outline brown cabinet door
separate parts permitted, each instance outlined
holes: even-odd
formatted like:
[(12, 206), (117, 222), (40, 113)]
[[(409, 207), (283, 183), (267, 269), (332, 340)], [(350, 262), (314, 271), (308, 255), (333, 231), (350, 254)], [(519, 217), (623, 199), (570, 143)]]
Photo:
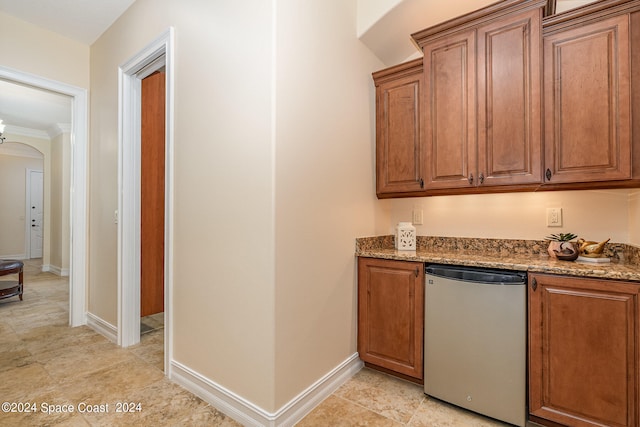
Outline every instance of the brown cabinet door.
[(420, 263), (366, 258), (358, 258), (358, 352), (363, 361), (421, 380), (423, 376), (423, 338), (424, 306), (424, 265)]
[(422, 72), (421, 63), (409, 63), (409, 70), (404, 64), (396, 68), (396, 75), (385, 73), (376, 82), (376, 116), (377, 147), (376, 152), (376, 181), (378, 194), (420, 191), (423, 187), (423, 177), (421, 155), (421, 113), (420, 104)]
[(568, 426), (638, 426), (639, 350), (640, 346), (639, 333), (638, 304), (639, 284), (624, 282), (535, 274), (529, 274), (529, 394), (530, 398), (529, 407), (531, 415)]
[(542, 183), (541, 164), (541, 89), (542, 85), (541, 64), (542, 47), (540, 42), (542, 9), (534, 9), (478, 28), (478, 152), (477, 185), (482, 186)]
[(431, 189), (470, 187), (476, 183), (476, 150), (477, 146), (476, 131), (476, 33), (474, 29), (450, 35), (444, 38), (429, 42), (422, 46), (424, 54), (425, 124), (425, 162), (426, 174), (425, 187)]
[(629, 15), (622, 15), (591, 24), (571, 27), (567, 30), (548, 34), (553, 28), (545, 29), (544, 41), (545, 133), (545, 171), (547, 183), (563, 183), (618, 180), (631, 179), (631, 167), (630, 64)]

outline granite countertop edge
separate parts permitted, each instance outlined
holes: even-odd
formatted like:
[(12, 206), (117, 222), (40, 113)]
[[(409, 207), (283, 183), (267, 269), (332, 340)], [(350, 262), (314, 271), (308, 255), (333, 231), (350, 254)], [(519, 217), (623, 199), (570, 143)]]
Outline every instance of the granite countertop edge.
[[(640, 282), (640, 265), (634, 263), (635, 252), (631, 257), (620, 254), (613, 253), (611, 263), (592, 263), (573, 261), (562, 261), (554, 259), (539, 250), (539, 242), (526, 242), (521, 246), (518, 241), (507, 241), (513, 249), (513, 253), (505, 254), (499, 254), (492, 252), (491, 247), (495, 245), (495, 240), (489, 239), (467, 239), (461, 243), (448, 240), (442, 245), (442, 238), (438, 238), (438, 247), (428, 247), (432, 239), (419, 241), (417, 251), (396, 250), (393, 246), (393, 236), (382, 236), (374, 241), (369, 240), (363, 245), (364, 239), (356, 239), (356, 256), (384, 259), (490, 268), (513, 270), (584, 277)], [(534, 251), (527, 253), (522, 253), (523, 246), (533, 245)], [(484, 243), (489, 245), (489, 249), (485, 254), (481, 249)], [(459, 246), (467, 249), (454, 249)]]

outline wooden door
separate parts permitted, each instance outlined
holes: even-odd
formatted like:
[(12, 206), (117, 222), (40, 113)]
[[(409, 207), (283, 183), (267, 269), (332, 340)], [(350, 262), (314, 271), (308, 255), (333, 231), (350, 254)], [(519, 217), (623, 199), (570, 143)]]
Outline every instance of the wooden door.
[(630, 79), (631, 73), (630, 64), (629, 15), (623, 15), (549, 34), (554, 28), (545, 29), (544, 41), (545, 95), (545, 183), (562, 183), (619, 180), (631, 178), (631, 143)]
[(359, 258), (358, 265), (358, 352), (363, 361), (419, 380), (423, 380), (424, 280), (424, 267), (422, 263), (365, 258)]
[(477, 185), (484, 186), (542, 183), (541, 137), (542, 127), (541, 119), (542, 89), (541, 63), (542, 49), (540, 45), (542, 9), (539, 8), (499, 20), (478, 28), (478, 156)]
[(164, 312), (164, 244), (165, 182), (165, 72), (159, 72), (142, 79), (141, 111), (141, 316)]
[(431, 41), (422, 46), (424, 53), (424, 74), (425, 148), (426, 188), (457, 188), (474, 186), (477, 178), (476, 172), (476, 33), (474, 29)]
[(536, 274), (529, 274), (529, 409), (531, 415), (568, 426), (638, 426), (638, 398), (640, 375), (638, 350), (640, 346), (638, 309), (640, 285), (635, 283)]
[(422, 161), (421, 138), (422, 118), (420, 105), (421, 101), (422, 60), (418, 60), (377, 72), (373, 76), (376, 86), (376, 185), (377, 195), (418, 191), (424, 188)]

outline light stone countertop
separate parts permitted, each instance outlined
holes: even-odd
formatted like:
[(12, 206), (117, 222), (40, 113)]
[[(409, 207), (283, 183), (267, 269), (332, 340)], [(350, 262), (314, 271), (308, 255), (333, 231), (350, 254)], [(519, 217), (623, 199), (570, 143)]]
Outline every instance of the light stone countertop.
[[(356, 256), (363, 257), (456, 265), (514, 270), (543, 273), (640, 282), (640, 266), (622, 256), (618, 257), (613, 257), (611, 263), (593, 263), (573, 261), (562, 261), (553, 259), (540, 249), (543, 243), (537, 242), (527, 242), (521, 245), (517, 244), (522, 241), (508, 241), (510, 250), (505, 253), (498, 253), (490, 248), (484, 254), (481, 248), (484, 241), (489, 243), (488, 247), (497, 241), (489, 239), (457, 239), (466, 241), (463, 246), (456, 242), (457, 246), (468, 247), (468, 242), (473, 241), (473, 249), (451, 249), (456, 247), (450, 241), (437, 247), (430, 245), (430, 241), (418, 241), (418, 249), (414, 251), (406, 251), (393, 249), (393, 243), (389, 245), (391, 235), (378, 238), (356, 239)], [(424, 238), (428, 239), (437, 239), (440, 244), (443, 238)], [(527, 246), (535, 248), (527, 253)], [(633, 257), (626, 257), (635, 260), (635, 253)]]

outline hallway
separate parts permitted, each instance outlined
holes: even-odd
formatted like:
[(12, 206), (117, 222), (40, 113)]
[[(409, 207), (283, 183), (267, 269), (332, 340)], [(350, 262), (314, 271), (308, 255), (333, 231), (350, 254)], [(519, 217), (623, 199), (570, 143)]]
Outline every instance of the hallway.
[[(156, 329), (143, 335), (140, 344), (126, 349), (120, 348), (86, 326), (75, 328), (68, 328), (68, 278), (40, 272), (39, 260), (25, 261), (24, 301), (20, 302), (17, 297), (0, 300), (0, 394), (3, 402), (14, 403), (14, 412), (6, 412), (5, 405), (0, 415), (0, 426), (163, 426), (167, 425), (186, 426), (208, 425), (223, 426), (240, 426), (238, 424), (186, 390), (164, 378), (162, 349), (163, 329)], [(129, 406), (130, 413), (115, 412)], [(104, 413), (89, 412), (90, 408)], [(43, 413), (47, 409), (53, 413)]]

